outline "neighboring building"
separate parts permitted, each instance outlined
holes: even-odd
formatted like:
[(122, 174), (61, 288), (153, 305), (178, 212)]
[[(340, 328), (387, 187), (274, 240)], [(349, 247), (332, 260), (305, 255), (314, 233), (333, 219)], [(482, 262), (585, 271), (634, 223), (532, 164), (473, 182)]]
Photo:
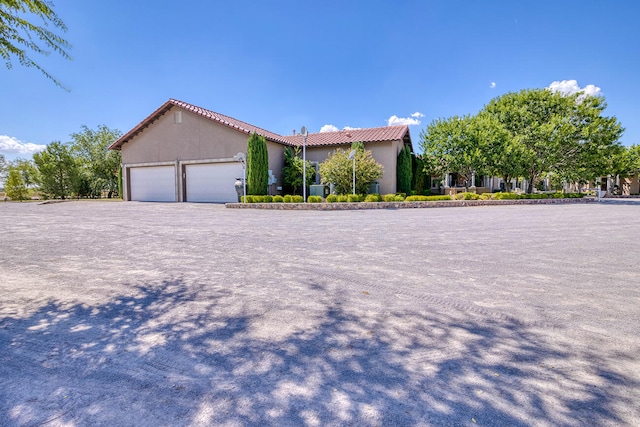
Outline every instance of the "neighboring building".
[[(275, 195), (282, 186), (282, 170), (284, 162), (284, 150), (286, 146), (303, 146), (302, 135), (282, 136), (236, 119), (177, 100), (170, 99), (136, 126), (108, 147), (122, 152), (124, 200), (151, 201), (216, 202), (232, 202), (238, 200), (233, 183), (243, 175), (242, 165), (233, 159), (238, 152), (246, 152), (248, 136), (254, 132), (264, 136), (267, 142), (269, 166), (274, 184), (270, 186), (270, 192)], [(336, 148), (347, 147), (353, 142), (362, 142), (384, 168), (384, 174), (380, 182), (380, 193), (394, 193), (396, 189), (396, 168), (397, 156), (404, 144), (412, 146), (408, 126), (390, 126), (376, 128), (309, 134), (306, 141), (306, 159), (319, 164)]]

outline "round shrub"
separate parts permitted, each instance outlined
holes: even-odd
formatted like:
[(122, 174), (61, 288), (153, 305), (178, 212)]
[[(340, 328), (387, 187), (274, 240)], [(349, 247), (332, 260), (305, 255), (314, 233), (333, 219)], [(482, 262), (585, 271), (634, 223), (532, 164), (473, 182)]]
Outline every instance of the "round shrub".
[(361, 202), (363, 199), (363, 197), (359, 195), (355, 194), (351, 194), (347, 196), (347, 201), (352, 203), (355, 202)]
[(456, 199), (459, 200), (477, 200), (481, 197), (478, 194), (470, 192), (464, 192), (456, 195)]
[(333, 203), (337, 202), (337, 196), (335, 194), (331, 194), (327, 196), (326, 201), (328, 203)]
[(379, 195), (381, 194), (369, 194), (365, 196), (364, 202), (380, 202), (382, 199), (383, 198)]
[(262, 197), (262, 203), (272, 203), (273, 199), (274, 198), (270, 195), (265, 195), (263, 196)]
[(383, 198), (384, 202), (394, 202), (396, 197), (396, 195), (394, 194), (385, 194), (385, 195), (381, 197)]
[(401, 194), (396, 194), (393, 201), (396, 202), (404, 202), (406, 197)]
[(273, 196), (272, 202), (277, 203), (282, 203), (283, 201), (283, 197), (280, 195), (275, 195), (277, 196)]
[(337, 198), (337, 202), (342, 202), (340, 203), (348, 202), (348, 195), (338, 195)]
[(292, 196), (290, 195), (285, 195), (283, 198), (283, 202), (286, 203), (292, 203)]
[(291, 197), (291, 202), (294, 203), (303, 203), (304, 199), (303, 200), (303, 196), (298, 195), (294, 195), (292, 196)]
[(322, 201), (322, 197), (317, 195), (311, 195), (313, 196), (309, 196), (307, 200), (310, 203), (321, 203)]

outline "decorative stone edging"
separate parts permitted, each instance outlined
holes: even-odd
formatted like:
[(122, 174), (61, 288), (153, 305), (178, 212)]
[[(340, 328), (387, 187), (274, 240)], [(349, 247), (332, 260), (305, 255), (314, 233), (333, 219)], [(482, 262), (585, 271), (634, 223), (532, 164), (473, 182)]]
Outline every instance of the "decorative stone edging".
[(594, 198), (586, 197), (584, 198), (548, 199), (527, 199), (505, 200), (462, 200), (440, 201), (408, 202), (368, 202), (350, 203), (346, 202), (326, 203), (227, 203), (225, 208), (252, 209), (293, 210), (351, 210), (374, 209), (392, 209), (425, 208), (462, 207), (504, 205), (560, 204), (593, 203), (598, 201)]

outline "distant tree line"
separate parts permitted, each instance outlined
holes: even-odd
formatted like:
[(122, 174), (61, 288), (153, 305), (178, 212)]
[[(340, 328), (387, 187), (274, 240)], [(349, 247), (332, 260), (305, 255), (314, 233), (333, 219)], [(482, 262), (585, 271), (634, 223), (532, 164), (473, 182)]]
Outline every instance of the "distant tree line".
[(19, 159), (8, 163), (3, 156), (0, 160), (0, 172), (3, 178), (6, 195), (14, 200), (23, 200), (35, 193), (39, 196), (47, 198), (84, 198), (113, 197), (119, 195), (119, 185), (121, 162), (120, 152), (108, 150), (109, 145), (122, 135), (120, 131), (101, 125), (94, 130), (82, 125), (81, 131), (71, 134), (71, 141), (64, 143), (57, 141), (50, 143), (44, 151), (34, 154), (32, 160)]
[(593, 181), (604, 175), (631, 174), (640, 169), (638, 162), (638, 147), (624, 147), (618, 142), (624, 130), (616, 118), (604, 116), (606, 104), (602, 96), (588, 96), (582, 93), (568, 95), (546, 89), (535, 89), (506, 94), (492, 100), (478, 114), (433, 120), (420, 135), (423, 152), (420, 160), (424, 163), (423, 172), (435, 176), (442, 176), (447, 172), (458, 173), (469, 183), (473, 174), (503, 177), (505, 183), (516, 177), (529, 180), (528, 193), (544, 178), (553, 175), (555, 180), (568, 183)]

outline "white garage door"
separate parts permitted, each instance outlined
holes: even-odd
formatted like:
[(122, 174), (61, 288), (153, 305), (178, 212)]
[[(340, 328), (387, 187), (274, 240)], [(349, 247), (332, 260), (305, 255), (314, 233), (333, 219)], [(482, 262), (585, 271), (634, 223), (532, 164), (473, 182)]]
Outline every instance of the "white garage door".
[(210, 164), (198, 164), (186, 165), (186, 200), (189, 202), (216, 202), (220, 203), (235, 202), (238, 200), (234, 185), (237, 179), (243, 177), (243, 171), (241, 163), (214, 163)]
[(176, 202), (175, 166), (155, 166), (153, 167), (137, 167), (129, 169), (129, 173), (131, 196), (131, 201), (145, 201)]

